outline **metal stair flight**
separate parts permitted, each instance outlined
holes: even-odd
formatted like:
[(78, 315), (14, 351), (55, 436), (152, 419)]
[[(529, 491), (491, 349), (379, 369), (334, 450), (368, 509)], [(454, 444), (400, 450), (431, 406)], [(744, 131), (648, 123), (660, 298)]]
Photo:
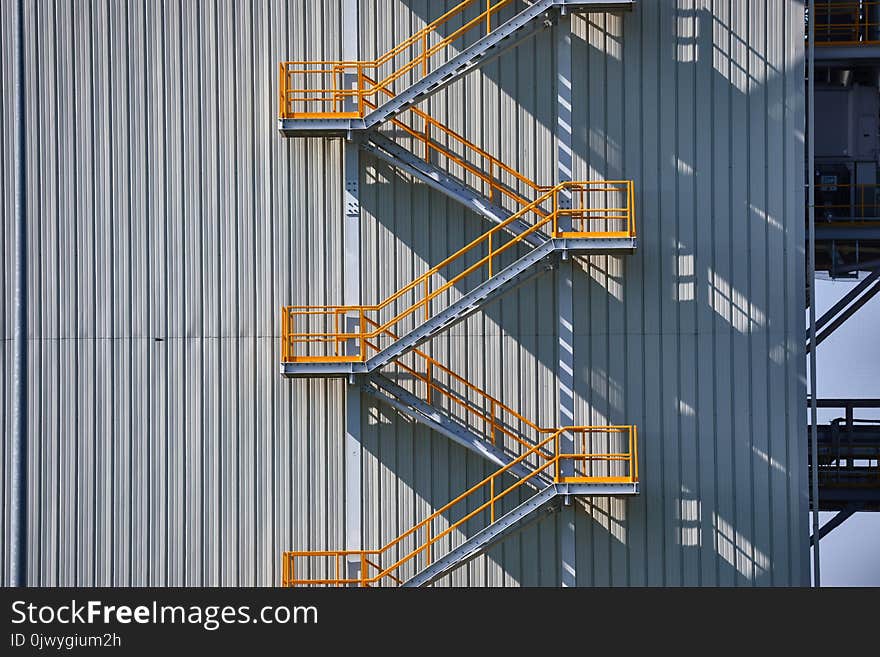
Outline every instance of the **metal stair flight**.
[[(510, 464), (513, 459), (489, 442), (473, 432), (460, 422), (424, 401), (381, 374), (374, 374), (361, 386), (365, 392), (470, 450), (498, 465), (504, 466)], [(527, 477), (531, 472), (525, 465), (517, 465), (511, 470), (511, 474), (521, 478)]]
[[(279, 128), (284, 136), (345, 135), (366, 151), (446, 195), (494, 224), (491, 229), (375, 305), (282, 307), (282, 375), (290, 376), (357, 376), (362, 391), (486, 459), (499, 469), (402, 534), (375, 550), (291, 551), (283, 554), (282, 585), (426, 586), (576, 496), (622, 496), (638, 494), (638, 446), (636, 426), (581, 426), (541, 428), (416, 347), (571, 254), (632, 254), (636, 241), (633, 181), (567, 181), (542, 188), (414, 105), (553, 21), (558, 12), (631, 9), (633, 1), (466, 0), (382, 56), (372, 62), (283, 62), (279, 69)], [(390, 126), (424, 146), (422, 158), (378, 128)], [(527, 7), (505, 22), (499, 20), (498, 11), (519, 4)], [(467, 37), (485, 25), (486, 34), (467, 45)], [(422, 75), (396, 94), (392, 87), (418, 76)], [(294, 82), (300, 79), (317, 80), (318, 86)], [(453, 31), (445, 37), (438, 36), (440, 28)], [(360, 565), (352, 575), (352, 560)]]
[[(504, 223), (512, 214), (502, 207), (488, 201), (480, 194), (464, 183), (452, 176), (439, 166), (417, 156), (387, 137), (376, 131), (360, 144), (362, 149), (383, 160), (449, 197), (481, 216), (497, 224)], [(523, 221), (516, 221), (509, 227), (514, 234), (525, 232), (529, 225)], [(540, 242), (540, 237), (529, 235), (528, 243), (536, 247)]]
[[(441, 550), (430, 540), (420, 549), (424, 564), (415, 553), (388, 568), (381, 566), (383, 558), (398, 542), (374, 551), (313, 551), (284, 553), (285, 585), (378, 585), (427, 586), (483, 553), (497, 543), (559, 508), (564, 499), (583, 496), (625, 496), (638, 494), (638, 454), (637, 429), (633, 426), (601, 427), (580, 427), (561, 429), (542, 428), (421, 350), (415, 350), (406, 358), (393, 361), (395, 371), (366, 377), (362, 385), (365, 392), (501, 467), (490, 479), (488, 486), (490, 499), (499, 500), (516, 487), (532, 493), (512, 509), (495, 518), (493, 501), (489, 522), (434, 561), (430, 558)], [(465, 497), (478, 495), (486, 486), (484, 481), (422, 523), (424, 534), (431, 535), (430, 526), (441, 523), (439, 514), (451, 512)], [(582, 436), (581, 444), (567, 455), (554, 459), (548, 445), (561, 454), (559, 437), (567, 433)], [(355, 580), (339, 574), (342, 563), (354, 556), (361, 559), (362, 578)], [(510, 476), (518, 480), (496, 497), (497, 482)], [(408, 379), (421, 394), (409, 390), (392, 380), (391, 376)], [(422, 568), (405, 579), (399, 576), (405, 563)], [(623, 470), (612, 474), (605, 466), (625, 462)], [(549, 463), (578, 464), (576, 468), (557, 467), (553, 472)], [(318, 575), (315, 571), (331, 568), (335, 575)], [(456, 417), (453, 409), (464, 409), (464, 417)], [(610, 447), (616, 438), (618, 443), (617, 452)], [(306, 576), (297, 575), (305, 566)], [(604, 465), (597, 471), (596, 462)], [(448, 408), (440, 408), (444, 400)]]
[[(532, 199), (547, 190), (470, 141), (421, 109), (412, 107), (408, 113), (411, 122), (404, 121), (402, 116), (391, 119), (389, 125), (422, 146), (423, 156), (418, 156), (378, 130), (369, 131), (358, 139), (362, 149), (410, 175), (461, 204), (468, 209), (496, 224), (504, 223), (513, 213), (502, 206), (505, 200), (518, 210), (529, 204)], [(482, 190), (455, 176), (432, 162), (434, 158), (443, 160), (449, 165), (453, 165), (477, 181)], [(506, 230), (515, 236), (528, 231), (529, 225), (526, 221), (518, 220), (506, 224)], [(538, 246), (542, 240), (538, 235), (528, 234), (525, 239), (532, 246)], [(380, 92), (389, 97), (395, 96), (386, 86)], [(516, 188), (502, 182), (502, 175), (512, 181)], [(441, 142), (436, 137), (451, 143), (453, 148)], [(367, 106), (376, 107), (372, 102), (366, 101)], [(421, 123), (421, 130), (414, 124)]]
[[(514, 0), (465, 0), (375, 60), (350, 62), (340, 61), (290, 61), (279, 64), (279, 129), (285, 136), (344, 135), (371, 129), (432, 95), (467, 73), (488, 62), (537, 32), (551, 26), (558, 11), (610, 11), (631, 10), (636, 0), (535, 0), (527, 3)], [(364, 102), (378, 94), (379, 89), (413, 77), (417, 79), (395, 94), (393, 98), (369, 111)], [(506, 8), (521, 5), (525, 7), (505, 22), (500, 22), (497, 14)], [(380, 80), (369, 84), (365, 79), (371, 72)], [(467, 46), (467, 41), (483, 30), (485, 34)], [(450, 32), (444, 36), (439, 33), (444, 29)], [(451, 52), (454, 48), (462, 48), (458, 53)]]
[[(535, 275), (552, 268), (555, 258), (563, 254), (585, 254), (632, 253), (635, 247), (634, 191), (632, 181), (583, 181), (560, 183), (425, 273), (376, 304), (356, 306), (288, 306), (282, 309), (282, 353), (281, 374), (288, 376), (344, 376), (372, 373), (420, 344), (464, 319), (477, 310)], [(385, 340), (395, 330), (400, 336), (369, 357), (365, 341), (373, 339)], [(506, 234), (510, 224), (530, 219), (528, 229), (513, 236)], [(538, 247), (531, 247), (527, 237), (535, 235), (541, 239)], [(581, 225), (579, 230), (562, 229), (569, 222)], [(459, 297), (443, 305), (444, 298), (457, 292)], [(370, 330), (368, 323), (378, 324)]]
[[(635, 427), (608, 426), (604, 427), (566, 427), (558, 429), (504, 466), (500, 468), (424, 519), (379, 548), (367, 550), (288, 551), (282, 555), (282, 586), (426, 586), (466, 563), (546, 511), (551, 511), (565, 498), (573, 496), (619, 496), (636, 494), (638, 490), (638, 454)], [(563, 435), (612, 434), (620, 436), (628, 447), (600, 453), (564, 449)], [(531, 471), (523, 478), (511, 477), (513, 469), (525, 463), (532, 463)], [(528, 483), (542, 475), (550, 478), (551, 483), (534, 492)], [(357, 576), (345, 572), (345, 565), (352, 561), (359, 562)], [(515, 502), (514, 508), (505, 512), (502, 505), (506, 498)], [(474, 533), (467, 530), (475, 525), (479, 528)]]

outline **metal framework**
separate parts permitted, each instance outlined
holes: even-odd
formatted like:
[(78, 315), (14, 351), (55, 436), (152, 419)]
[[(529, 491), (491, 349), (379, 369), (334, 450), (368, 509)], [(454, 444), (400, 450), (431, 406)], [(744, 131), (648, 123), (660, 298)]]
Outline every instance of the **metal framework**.
[[(373, 128), (435, 93), (468, 72), (488, 62), (550, 24), (558, 9), (601, 11), (631, 9), (635, 0), (535, 0), (526, 4), (515, 0), (464, 0), (381, 56), (369, 61), (288, 61), (279, 64), (279, 130), (287, 136), (312, 133), (341, 134)], [(378, 107), (369, 108), (370, 101), (395, 84), (406, 86), (400, 94)], [(522, 5), (526, 7), (506, 21), (498, 17), (502, 10)]]
[[(570, 39), (569, 9), (629, 9), (633, 2), (538, 0), (504, 21), (499, 12), (518, 3), (513, 0), (466, 0), (374, 61), (284, 62), (279, 67), (279, 129), (284, 136), (346, 134), (346, 277), (344, 304), (333, 306), (287, 306), (282, 309), (281, 373), (287, 376), (347, 376), (346, 470), (358, 467), (360, 392), (365, 392), (492, 462), (499, 469), (405, 532), (377, 549), (366, 550), (353, 547), (360, 519), (346, 516), (346, 549), (284, 552), (282, 585), (428, 585), (544, 513), (570, 507), (571, 496), (638, 494), (638, 441), (636, 426), (580, 426), (573, 421), (573, 405), (562, 400), (558, 427), (541, 427), (416, 347), (533, 276), (554, 268), (567, 267), (559, 289), (571, 291), (571, 254), (632, 253), (636, 245), (635, 195), (633, 181), (571, 181), (571, 136), (558, 135), (559, 171), (556, 185), (540, 186), (413, 105), (537, 30), (556, 24), (561, 44)], [(359, 294), (359, 264), (357, 165), (357, 148), (371, 152), (473, 210), (494, 225), (481, 236), (376, 304), (352, 303)], [(560, 373), (571, 359), (571, 312), (561, 307), (560, 342), (568, 345), (567, 355), (560, 355)], [(385, 121), (420, 147), (418, 155), (377, 130)], [(570, 54), (558, 60), (559, 75), (570, 78)], [(360, 482), (359, 475), (346, 482), (346, 495)], [(560, 389), (571, 389), (571, 381), (560, 379)], [(346, 4), (349, 21), (354, 1)], [(560, 114), (560, 125), (571, 120)]]
[[(480, 524), (482, 530), (501, 531), (523, 520), (542, 504), (547, 494), (547, 487), (506, 515), (502, 525), (496, 525), (496, 513), (505, 498), (522, 489), (532, 479), (544, 474), (552, 477), (553, 484), (549, 488), (556, 496), (558, 483), (582, 485), (583, 494), (588, 494), (589, 486), (598, 485), (600, 494), (609, 494), (604, 485), (613, 484), (624, 485), (614, 491), (615, 495), (632, 494), (638, 491), (638, 457), (635, 427), (617, 426), (597, 427), (585, 426), (558, 429), (512, 461), (473, 486), (400, 535), (379, 548), (370, 550), (289, 551), (283, 554), (283, 586), (305, 585), (364, 586), (402, 584), (401, 568), (412, 562), (419, 576), (415, 581), (434, 579), (430, 570), (438, 551), (445, 549), (457, 530), (464, 530), (467, 522)], [(565, 433), (580, 435), (586, 444), (588, 435), (621, 433), (626, 436), (628, 448), (626, 452), (596, 453), (591, 451), (563, 452), (560, 447), (561, 437)], [(360, 576), (355, 579), (342, 575), (338, 565), (349, 556), (356, 556), (361, 562)], [(534, 463), (526, 477), (512, 478), (507, 476), (514, 467), (528, 462)], [(572, 475), (562, 475), (563, 463), (572, 467)], [(302, 568), (317, 575), (298, 575)], [(466, 539), (459, 547), (470, 545)]]
[(880, 44), (880, 0), (815, 0), (815, 38), (817, 46), (857, 46)]
[(818, 438), (818, 455), (816, 460), (810, 459), (810, 468), (814, 462), (818, 463), (817, 474), (819, 485), (819, 509), (823, 511), (880, 511), (880, 420), (860, 418), (855, 413), (860, 409), (880, 409), (880, 399), (817, 399), (817, 408), (830, 408), (843, 410), (842, 416), (817, 426)]
[[(817, 347), (870, 300), (880, 292), (880, 267), (855, 286), (815, 322), (815, 343)], [(813, 349), (810, 340), (810, 334), (808, 330), (806, 338), (806, 349), (808, 353)]]
[[(825, 144), (820, 162), (816, 158), (816, 139), (829, 123), (841, 121), (846, 127), (852, 119), (831, 114), (829, 108), (816, 113), (816, 84), (824, 91), (846, 90), (854, 78), (877, 94), (877, 76), (880, 71), (880, 0), (810, 0), (807, 6), (807, 96), (808, 116), (806, 188), (807, 192), (808, 261), (807, 282), (809, 322), (805, 345), (810, 365), (809, 433), (810, 499), (813, 514), (812, 533), (814, 585), (820, 586), (820, 539), (857, 511), (880, 510), (880, 447), (877, 421), (854, 418), (853, 408), (872, 407), (873, 400), (816, 400), (816, 348), (880, 291), (880, 187), (877, 183), (878, 161), (875, 155), (858, 154), (842, 142), (835, 142), (837, 150)], [(853, 287), (838, 303), (816, 321), (814, 272), (826, 272), (832, 277), (854, 278), (861, 272), (868, 272), (868, 277)], [(818, 408), (843, 408), (845, 416), (823, 425), (818, 423)], [(871, 138), (880, 116), (869, 117), (866, 130), (859, 130), (860, 138)], [(837, 511), (837, 515), (820, 528), (818, 511)]]
[[(483, 300), (516, 275), (527, 270), (552, 252), (570, 248), (578, 251), (600, 253), (633, 250), (635, 237), (634, 194), (632, 181), (591, 181), (558, 184), (513, 215), (378, 303), (369, 305), (289, 306), (282, 309), (282, 363), (333, 362), (365, 362), (368, 357), (366, 340), (383, 340), (386, 331), (438, 319), (444, 327), (448, 326), (447, 317), (438, 307), (447, 311), (456, 305), (442, 306), (452, 290), (466, 288), (459, 305), (474, 291)], [(511, 237), (505, 231), (511, 223), (528, 217), (534, 219), (526, 231)], [(531, 246), (525, 238), (542, 230), (546, 231), (540, 245), (525, 253), (509, 266), (509, 260)], [(559, 221), (564, 217), (582, 224), (580, 231), (562, 231)], [(560, 207), (559, 199), (563, 191), (579, 200), (575, 208)], [(346, 331), (342, 317), (355, 314), (358, 319), (358, 331)], [(360, 348), (357, 354), (347, 354), (343, 348), (348, 340), (359, 340)], [(465, 318), (461, 311), (454, 316), (458, 320)]]

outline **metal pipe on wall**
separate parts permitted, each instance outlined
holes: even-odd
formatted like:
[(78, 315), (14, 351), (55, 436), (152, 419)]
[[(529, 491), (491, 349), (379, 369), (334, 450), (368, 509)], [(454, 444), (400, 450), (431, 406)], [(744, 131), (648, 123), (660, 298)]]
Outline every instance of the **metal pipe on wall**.
[[(811, 346), (816, 344), (816, 329), (815, 254), (815, 141), (814, 137), (815, 117), (815, 0), (809, 0), (808, 9), (809, 13), (807, 46), (808, 50), (808, 79), (807, 97), (808, 105), (807, 146), (808, 222), (809, 242), (807, 282), (810, 290), (809, 313), (809, 339)], [(812, 466), (811, 473), (813, 535), (818, 536), (819, 528), (818, 442), (816, 392), (816, 351), (814, 347), (809, 353), (810, 432)], [(820, 575), (820, 549), (818, 539), (813, 547), (813, 585), (818, 588), (821, 582)]]
[(26, 369), (27, 363), (26, 252), (26, 181), (25, 120), (24, 1), (18, 0), (17, 56), (18, 64), (16, 87), (15, 126), (18, 133), (17, 163), (18, 183), (16, 191), (15, 286), (15, 308), (13, 386), (15, 398), (14, 407), (13, 433), (10, 450), (13, 472), (10, 495), (11, 526), (10, 577), (12, 586), (25, 586), (27, 581), (27, 414), (27, 388)]

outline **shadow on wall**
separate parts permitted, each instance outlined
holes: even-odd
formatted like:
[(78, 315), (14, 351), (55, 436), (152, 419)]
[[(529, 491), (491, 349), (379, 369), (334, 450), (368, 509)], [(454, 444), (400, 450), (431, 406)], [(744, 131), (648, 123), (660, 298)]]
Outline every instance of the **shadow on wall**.
[[(627, 561), (627, 582), (651, 584), (800, 583), (800, 565), (791, 563), (801, 490), (804, 465), (790, 421), (772, 409), (801, 398), (789, 373), (800, 355), (799, 326), (787, 325), (803, 268), (801, 197), (798, 178), (803, 135), (795, 121), (803, 110), (791, 79), (764, 52), (785, 60), (784, 44), (775, 43), (774, 35), (788, 32), (783, 3), (750, 16), (743, 10), (676, 9), (671, 3), (656, 3), (621, 17), (594, 14), (573, 17), (574, 115), (575, 177), (636, 180), (640, 249), (630, 258), (596, 257), (581, 260), (575, 284), (575, 347), (579, 421), (586, 423), (638, 423), (642, 448), (642, 496), (632, 501), (592, 500), (583, 504), (595, 523), (580, 514), (578, 530), (591, 547), (589, 558), (601, 565), (603, 553)], [(488, 224), (380, 162), (365, 157), (369, 170), (365, 180), (364, 209), (410, 250), (416, 265), (426, 268), (485, 230)], [(526, 334), (517, 317), (525, 312), (553, 317), (554, 276), (545, 275), (480, 311), (486, 329), (511, 333), (544, 368), (555, 370), (555, 350), (537, 347), (548, 336)], [(510, 53), (473, 75), (483, 75), (503, 94), (524, 99), (519, 108), (552, 130), (553, 116), (539, 108), (536, 93), (519, 93)], [(458, 490), (435, 490), (431, 473), (412, 473), (415, 498), (440, 505)], [(431, 235), (443, 235), (443, 243), (400, 229), (400, 221), (422, 222), (426, 218), (401, 216), (410, 207), (430, 207)], [(415, 196), (401, 209), (392, 202), (409, 183)], [(434, 3), (415, 4), (425, 21), (436, 17)], [(421, 426), (401, 440), (415, 451)], [(460, 489), (485, 475), (486, 467), (478, 467)], [(610, 575), (587, 567), (596, 584)], [(481, 115), (467, 114), (470, 123), (485, 121)], [(741, 37), (747, 32), (758, 36), (751, 44)], [(384, 464), (387, 449), (373, 453)], [(790, 63), (798, 78), (799, 60)], [(382, 406), (369, 412), (391, 413)]]

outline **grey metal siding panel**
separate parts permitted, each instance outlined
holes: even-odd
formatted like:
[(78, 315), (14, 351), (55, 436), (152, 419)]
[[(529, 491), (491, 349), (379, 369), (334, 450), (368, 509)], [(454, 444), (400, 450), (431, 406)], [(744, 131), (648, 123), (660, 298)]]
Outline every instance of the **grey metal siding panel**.
[[(285, 381), (278, 376), (278, 308), (285, 303), (335, 303), (341, 300), (341, 146), (339, 140), (280, 138), (274, 128), (278, 60), (340, 57), (340, 1), (299, 3), (57, 3), (41, 0), (25, 4), (34, 39), (26, 53), (28, 104), (54, 116), (58, 130), (30, 130), (28, 140), (30, 319), (30, 581), (35, 584), (277, 584), (281, 550), (341, 547), (343, 536), (343, 383), (335, 381)], [(642, 494), (634, 500), (591, 500), (577, 516), (578, 584), (801, 584), (807, 577), (803, 389), (802, 6), (800, 2), (657, 0), (625, 16), (575, 16), (575, 177), (634, 178), (640, 222), (640, 248), (634, 257), (592, 257), (575, 280), (576, 409), (583, 422), (638, 423), (642, 450)], [(429, 112), (541, 184), (554, 181), (553, 47), (550, 31), (545, 31), (427, 101)], [(537, 278), (433, 341), (426, 349), (544, 426), (556, 423), (554, 275)], [(487, 465), (465, 451), (364, 397), (364, 547), (383, 544), (490, 472)], [(363, 300), (376, 301), (481, 233), (487, 225), (436, 193), (367, 156), (362, 158)], [(442, 585), (558, 585), (558, 523), (552, 516), (517, 535), (443, 580)], [(371, 58), (440, 14), (441, 2), (362, 1), (361, 55)], [(11, 428), (11, 315), (14, 167), (3, 160), (3, 427)], [(14, 79), (15, 2), (0, 11), (3, 80)], [(13, 149), (12, 98), (2, 100), (4, 153)], [(2, 491), (8, 497), (8, 447), (4, 440)], [(43, 93), (51, 71), (56, 94)], [(10, 577), (4, 546), (3, 583)]]

